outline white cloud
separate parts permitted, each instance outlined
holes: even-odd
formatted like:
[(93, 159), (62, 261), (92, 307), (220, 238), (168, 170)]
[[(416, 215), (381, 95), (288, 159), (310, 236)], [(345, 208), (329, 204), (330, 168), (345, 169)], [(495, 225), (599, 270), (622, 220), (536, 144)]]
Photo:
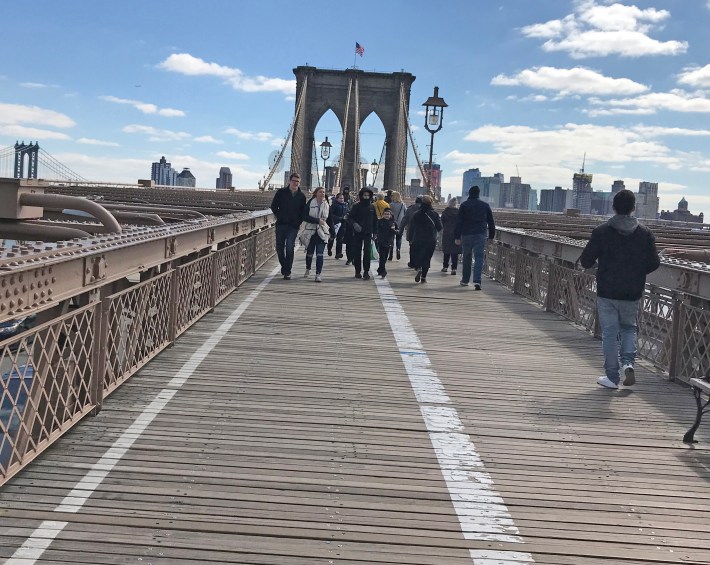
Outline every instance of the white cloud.
[(34, 140), (43, 139), (68, 140), (71, 137), (61, 132), (48, 130), (11, 124), (12, 125), (0, 125), (0, 135), (12, 137), (34, 139)]
[(82, 137), (76, 140), (79, 144), (93, 145), (96, 146), (118, 147), (121, 145), (114, 142), (98, 140), (96, 139)]
[(133, 100), (120, 98), (113, 96), (101, 96), (100, 99), (117, 104), (129, 105), (145, 114), (154, 114), (166, 117), (182, 117), (186, 115), (184, 111), (170, 108), (160, 108), (154, 104)]
[(574, 13), (560, 19), (523, 27), (521, 31), (527, 37), (545, 39), (542, 49), (549, 52), (562, 51), (575, 58), (616, 55), (624, 57), (637, 57), (653, 55), (676, 55), (687, 52), (688, 43), (684, 41), (659, 41), (650, 37), (649, 33), (670, 17), (670, 12), (653, 8), (641, 9), (634, 5), (629, 6), (618, 3), (602, 5), (593, 0), (583, 0), (578, 2)]
[(215, 138), (212, 136), (207, 135), (205, 136), (196, 137), (195, 136), (194, 141), (200, 143), (208, 143), (221, 144), (225, 143), (222, 140)]
[(249, 160), (249, 156), (243, 153), (231, 152), (224, 151), (220, 151), (216, 153), (216, 155), (227, 159), (244, 160)]
[(244, 140), (269, 141), (273, 138), (273, 134), (266, 132), (257, 132), (243, 131), (236, 128), (227, 128), (224, 132), (235, 136), (239, 139)]
[(58, 112), (53, 111), (34, 106), (28, 106), (16, 104), (10, 104), (0, 103), (0, 124), (16, 124), (27, 123), (45, 126), (64, 128), (69, 128), (74, 126), (75, 122), (67, 116)]
[(56, 85), (49, 85), (41, 83), (29, 82), (22, 82), (24, 83), (20, 83), (20, 86), (24, 88), (33, 89), (55, 88), (58, 86)]
[(649, 87), (625, 78), (619, 79), (608, 77), (596, 71), (582, 67), (578, 67), (566, 69), (551, 67), (537, 67), (521, 71), (512, 76), (498, 75), (491, 80), (491, 85), (502, 86), (524, 86), (536, 89), (557, 91), (560, 95), (581, 94), (591, 94), (602, 95), (606, 94), (623, 95), (636, 94), (647, 91)]
[(710, 87), (710, 64), (703, 67), (692, 67), (685, 69), (680, 74), (678, 80), (679, 84), (686, 84), (693, 87), (704, 88)]
[(591, 116), (627, 114), (644, 115), (654, 114), (662, 110), (686, 113), (710, 113), (710, 99), (706, 98), (704, 92), (690, 93), (681, 90), (675, 90), (665, 93), (651, 93), (636, 97), (623, 99), (602, 100), (594, 98), (589, 102), (596, 107), (584, 111)]
[(710, 136), (710, 130), (697, 130), (684, 128), (653, 126), (644, 126), (640, 125), (632, 128), (632, 130), (644, 136), (649, 137), (678, 136), (699, 137)]
[(281, 92), (288, 95), (294, 95), (296, 87), (296, 81), (277, 78), (272, 78), (259, 75), (252, 77), (247, 76), (239, 69), (220, 65), (216, 63), (207, 62), (201, 59), (185, 53), (171, 55), (157, 66), (165, 70), (191, 76), (214, 76), (222, 79), (234, 89), (238, 91), (249, 92)]
[(190, 134), (185, 132), (176, 132), (169, 130), (158, 129), (151, 126), (147, 126), (135, 124), (131, 124), (124, 127), (122, 131), (126, 133), (140, 133), (149, 135), (149, 141), (178, 141), (188, 139), (190, 138)]

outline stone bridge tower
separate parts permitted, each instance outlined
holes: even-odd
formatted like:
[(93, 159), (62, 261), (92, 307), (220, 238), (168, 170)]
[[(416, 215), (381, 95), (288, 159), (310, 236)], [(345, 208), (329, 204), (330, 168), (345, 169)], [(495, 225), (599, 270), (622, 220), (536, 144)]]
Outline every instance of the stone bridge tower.
[(358, 69), (328, 70), (307, 66), (299, 66), (293, 70), (297, 80), (296, 105), (302, 95), (306, 94), (293, 131), (291, 171), (300, 173), (303, 187), (310, 188), (312, 168), (314, 136), (316, 127), (322, 117), (329, 109), (333, 111), (346, 133), (341, 150), (343, 154), (340, 176), (340, 186), (350, 186), (353, 190), (360, 187), (360, 181), (354, 177), (359, 169), (359, 129), (366, 118), (373, 112), (379, 117), (384, 127), (386, 137), (384, 187), (400, 191), (405, 183), (407, 151), (407, 121), (411, 86), (416, 77), (407, 72), (389, 73), (366, 72)]

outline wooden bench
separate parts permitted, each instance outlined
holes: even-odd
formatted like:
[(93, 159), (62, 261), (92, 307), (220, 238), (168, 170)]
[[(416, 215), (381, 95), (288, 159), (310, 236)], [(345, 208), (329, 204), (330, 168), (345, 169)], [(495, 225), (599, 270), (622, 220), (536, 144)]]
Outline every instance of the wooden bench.
[[(688, 443), (695, 443), (694, 435), (700, 424), (703, 414), (708, 411), (708, 407), (710, 406), (710, 375), (702, 378), (694, 378), (689, 381), (696, 401), (697, 407), (696, 419), (692, 426), (686, 433), (683, 438), (683, 442)], [(702, 398), (703, 394), (707, 395), (708, 399), (703, 405)]]

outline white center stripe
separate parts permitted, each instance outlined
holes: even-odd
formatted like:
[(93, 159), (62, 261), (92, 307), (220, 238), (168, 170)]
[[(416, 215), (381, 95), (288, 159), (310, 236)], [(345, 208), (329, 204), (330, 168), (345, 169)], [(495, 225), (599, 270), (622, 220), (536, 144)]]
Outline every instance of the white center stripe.
[[(374, 279), (403, 362), (427, 429), (464, 536), (468, 540), (516, 543), (524, 543), (501, 496), (496, 492), (491, 476), (487, 473), (471, 439), (464, 431), (464, 427), (429, 359), (412, 325), (404, 312), (388, 282), (384, 279)], [(532, 554), (514, 551), (471, 550), (470, 555), (475, 565), (516, 565), (534, 562)]]
[[(101, 483), (153, 420), (164, 408), (212, 350), (228, 332), (248, 307), (281, 269), (277, 267), (250, 293), (219, 327), (184, 364), (165, 389), (161, 390), (127, 430), (123, 433), (53, 511), (73, 513), (78, 512)], [(68, 522), (44, 521), (4, 564), (7, 565), (32, 565), (39, 559), (55, 537), (67, 526)]]

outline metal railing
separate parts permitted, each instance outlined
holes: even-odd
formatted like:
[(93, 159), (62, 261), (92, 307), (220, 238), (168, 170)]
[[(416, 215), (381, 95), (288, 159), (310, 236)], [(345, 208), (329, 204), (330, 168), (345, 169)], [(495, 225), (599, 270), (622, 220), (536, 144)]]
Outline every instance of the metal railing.
[[(8, 480), (87, 414), (98, 411), (106, 397), (260, 268), (274, 253), (274, 227), (258, 227), (255, 218), (251, 221), (252, 233), (207, 249), (207, 254), (174, 267), (169, 262), (167, 270), (129, 288), (90, 302), (3, 342), (0, 348), (0, 485)], [(186, 247), (184, 258), (190, 257), (194, 250)], [(170, 259), (180, 259), (180, 253)]]
[[(546, 239), (554, 253), (543, 254), (544, 246), (541, 241), (529, 236), (518, 239), (519, 233), (514, 230), (502, 230), (501, 239), (489, 243), (486, 254), (485, 274), (522, 296), (571, 321), (597, 336), (600, 332), (597, 317), (595, 275), (576, 269), (572, 258), (581, 254), (580, 242), (563, 242)], [(638, 355), (668, 374), (671, 380), (678, 380), (687, 383), (690, 379), (705, 375), (710, 371), (710, 298), (683, 289), (692, 278), (691, 270), (676, 266), (677, 274), (675, 278), (661, 272), (657, 278), (677, 282), (672, 289), (654, 283), (651, 277), (639, 306), (638, 327)], [(696, 273), (698, 277), (691, 286), (695, 288), (706, 288), (701, 279), (707, 275), (701, 271)], [(661, 265), (667, 271), (673, 269), (673, 265)]]

